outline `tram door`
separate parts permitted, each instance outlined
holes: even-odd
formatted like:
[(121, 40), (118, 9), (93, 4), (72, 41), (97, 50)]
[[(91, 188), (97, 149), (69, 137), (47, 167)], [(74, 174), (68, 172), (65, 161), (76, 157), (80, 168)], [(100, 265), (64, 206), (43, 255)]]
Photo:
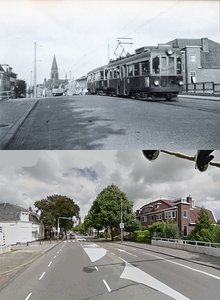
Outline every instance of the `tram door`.
[(126, 66), (120, 66), (120, 94), (122, 95), (126, 95), (127, 86), (126, 83)]

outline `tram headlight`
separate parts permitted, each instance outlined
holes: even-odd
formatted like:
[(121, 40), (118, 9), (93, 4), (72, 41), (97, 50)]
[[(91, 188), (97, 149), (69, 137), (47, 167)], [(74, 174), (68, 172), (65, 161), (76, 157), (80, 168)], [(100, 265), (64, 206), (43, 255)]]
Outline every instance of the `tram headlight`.
[(155, 79), (157, 80), (154, 80), (154, 85), (157, 86), (159, 85), (159, 80)]
[(174, 53), (172, 49), (167, 49), (166, 53), (167, 51), (167, 55), (172, 55)]
[(181, 79), (178, 84), (181, 86), (183, 85), (183, 81)]

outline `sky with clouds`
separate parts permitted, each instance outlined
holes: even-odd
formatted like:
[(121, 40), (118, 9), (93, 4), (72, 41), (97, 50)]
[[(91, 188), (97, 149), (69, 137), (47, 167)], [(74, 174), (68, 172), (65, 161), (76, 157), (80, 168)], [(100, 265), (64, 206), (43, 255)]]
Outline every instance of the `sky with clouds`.
[(156, 45), (160, 43), (166, 43), (176, 38), (198, 38), (207, 37), (212, 40), (220, 43), (220, 1), (180, 0), (173, 0), (169, 1), (163, 0), (158, 1), (142, 0), (64, 0), (0, 0), (0, 34), (1, 48), (0, 63), (9, 64), (18, 75), (18, 79), (26, 80), (28, 84), (33, 83), (34, 59), (34, 44), (36, 44), (37, 83), (43, 83), (44, 78), (49, 78), (54, 54), (56, 56), (60, 79), (64, 79), (67, 73), (67, 78), (79, 78), (92, 69), (107, 63), (109, 58), (113, 59), (118, 37), (128, 37), (133, 39), (133, 44), (130, 50), (131, 54), (136, 49), (145, 45)]
[[(134, 203), (133, 207), (134, 211), (145, 204), (158, 199), (165, 199), (186, 198), (190, 193), (198, 206), (203, 206), (213, 211), (217, 219), (220, 219), (220, 169), (214, 166), (209, 166), (206, 172), (201, 173), (195, 167), (195, 163), (191, 161), (175, 157), (161, 152), (157, 160), (153, 162), (146, 160), (141, 151), (46, 151), (1, 151), (0, 160), (0, 180), (1, 198), (0, 202), (7, 202), (19, 205), (25, 208), (32, 206), (36, 200), (40, 200), (50, 195), (57, 194), (63, 195), (71, 198), (79, 205), (82, 218), (88, 213), (92, 203), (100, 192), (109, 185), (114, 184), (127, 194), (128, 198)], [(220, 151), (213, 151), (214, 161), (220, 162)], [(197, 151), (177, 151), (193, 157)]]

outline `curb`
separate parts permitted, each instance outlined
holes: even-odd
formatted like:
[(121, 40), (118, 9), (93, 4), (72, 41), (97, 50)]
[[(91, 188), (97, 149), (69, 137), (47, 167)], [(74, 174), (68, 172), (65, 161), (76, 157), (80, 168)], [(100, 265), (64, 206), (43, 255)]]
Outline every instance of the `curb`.
[[(125, 244), (126, 242), (123, 244), (129, 247), (133, 247), (138, 248), (144, 250), (150, 251), (152, 252), (159, 253), (170, 256), (170, 257), (174, 257), (175, 258), (180, 259), (191, 262), (195, 263), (199, 265), (203, 265), (204, 266), (213, 268), (217, 270), (220, 270), (220, 265), (219, 267), (217, 266), (210, 265), (202, 262), (198, 262), (192, 259), (189, 259), (177, 256), (177, 255), (167, 253), (167, 252), (158, 251), (156, 250), (148, 249), (135, 245), (127, 245)], [(118, 244), (120, 242), (117, 242), (113, 241), (113, 242)]]
[(21, 125), (22, 125), (25, 120), (37, 104), (39, 101), (40, 100), (36, 100), (34, 104), (30, 107), (24, 115), (14, 124), (13, 125), (8, 132), (2, 139), (0, 142), (0, 150), (4, 150), (13, 138), (16, 133)]
[(11, 273), (17, 270), (17, 269), (22, 267), (22, 268), (28, 265), (29, 264), (30, 264), (41, 256), (53, 249), (54, 247), (58, 245), (58, 244), (59, 243), (55, 244), (51, 247), (42, 252), (37, 254), (36, 257), (35, 257), (32, 259), (12, 269), (12, 270), (1, 273), (0, 272), (0, 276), (2, 275), (6, 275)]

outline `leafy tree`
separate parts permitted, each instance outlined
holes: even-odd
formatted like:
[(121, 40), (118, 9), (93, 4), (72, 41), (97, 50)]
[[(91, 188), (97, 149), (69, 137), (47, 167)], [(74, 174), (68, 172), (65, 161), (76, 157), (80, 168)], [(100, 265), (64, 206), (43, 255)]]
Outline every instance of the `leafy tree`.
[(152, 236), (153, 236), (155, 232), (158, 235), (163, 238), (166, 238), (175, 239), (180, 237), (180, 235), (177, 224), (175, 223), (173, 219), (169, 219), (165, 221), (167, 222), (161, 221), (163, 222), (156, 222), (146, 228), (150, 231), (151, 235)]
[(17, 89), (14, 90), (17, 91), (17, 97), (20, 97), (21, 95), (25, 96), (26, 94), (26, 82), (23, 80), (16, 80), (16, 85)]
[(121, 210), (122, 212), (123, 220), (122, 220), (125, 224), (125, 228), (132, 227), (135, 223), (135, 216), (132, 211), (133, 203), (129, 201), (125, 193), (124, 193), (116, 186), (112, 184), (106, 188), (98, 195), (96, 199), (93, 203), (88, 215), (93, 227), (100, 230), (100, 229), (109, 227), (111, 232), (111, 237), (113, 241), (114, 235), (114, 229), (119, 229), (119, 225), (121, 222)]
[(81, 224), (79, 224), (73, 227), (73, 230), (81, 233), (81, 234), (85, 233), (85, 228), (83, 223)]
[[(71, 199), (65, 196), (59, 195), (50, 195), (52, 196), (47, 196), (46, 198), (39, 200), (34, 203), (35, 207), (41, 212), (40, 217), (40, 219), (44, 225), (53, 226), (57, 226), (58, 222), (58, 217), (71, 217), (75, 215), (79, 215), (79, 206)], [(63, 227), (65, 231), (71, 229), (73, 225), (72, 221), (70, 221), (66, 219), (59, 219), (60, 228), (61, 227)]]
[(214, 232), (213, 234), (214, 229), (209, 217), (208, 213), (204, 207), (202, 207), (199, 213), (198, 220), (198, 222), (196, 222), (195, 227), (187, 237), (188, 240), (193, 240), (202, 241), (213, 242), (214, 240)]

